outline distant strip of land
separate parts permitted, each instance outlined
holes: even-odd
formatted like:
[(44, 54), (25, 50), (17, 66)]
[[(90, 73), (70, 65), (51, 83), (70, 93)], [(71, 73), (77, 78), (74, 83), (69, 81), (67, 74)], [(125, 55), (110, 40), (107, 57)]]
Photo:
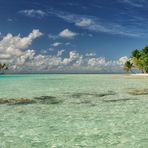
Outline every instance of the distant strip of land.
[(148, 74), (138, 73), (140, 74), (129, 74), (132, 76), (145, 76), (143, 77), (148, 76)]

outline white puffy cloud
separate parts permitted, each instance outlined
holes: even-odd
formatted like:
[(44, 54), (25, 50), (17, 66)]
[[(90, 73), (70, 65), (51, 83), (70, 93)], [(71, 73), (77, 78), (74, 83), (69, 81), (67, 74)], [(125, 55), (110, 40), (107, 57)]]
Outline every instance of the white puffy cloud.
[(18, 12), (29, 17), (34, 17), (41, 18), (47, 15), (44, 11), (40, 10), (31, 9), (27, 10), (22, 10)]
[(106, 61), (104, 57), (103, 58), (101, 57), (97, 58), (90, 58), (88, 61), (88, 65), (93, 66), (97, 66), (102, 65), (102, 66), (106, 64)]
[[(57, 34), (48, 34), (48, 38), (52, 40), (55, 40), (59, 38), (64, 38), (71, 39), (78, 35), (78, 33), (76, 33), (68, 29), (65, 29), (63, 30)], [(56, 42), (52, 44), (52, 46), (56, 47), (60, 45), (62, 43)], [(68, 43), (64, 44), (66, 45), (70, 45), (69, 41)]]
[(19, 65), (24, 65), (28, 60), (32, 60), (34, 58), (35, 52), (34, 50), (28, 50), (24, 52), (21, 56), (17, 57), (15, 62), (17, 62), (14, 64)]
[(41, 36), (42, 34), (39, 30), (35, 29), (26, 37), (21, 37), (20, 35), (14, 36), (10, 33), (9, 33), (5, 36), (3, 38), (0, 42), (0, 51), (1, 57), (3, 54), (3, 59), (5, 56), (5, 58), (7, 57), (8, 58), (12, 56), (18, 56), (22, 55), (24, 51), (23, 50), (27, 48), (28, 48), (29, 45), (31, 45), (32, 41), (37, 38)]
[(64, 58), (63, 63), (65, 65), (70, 64), (70, 63), (75, 61), (79, 59), (79, 53), (75, 51), (70, 51), (69, 53), (69, 57), (68, 58)]
[(32, 42), (33, 40), (42, 35), (42, 34), (38, 29), (34, 29), (27, 37), (20, 38), (22, 37), (20, 35), (14, 36), (13, 35), (9, 33), (5, 36), (3, 38), (0, 42), (0, 50), (2, 50), (2, 48), (6, 49), (12, 47), (10, 48), (20, 49), (24, 49), (28, 47)]
[(69, 57), (71, 60), (75, 60), (75, 59), (79, 58), (79, 53), (75, 51), (70, 51), (69, 53)]
[(4, 62), (8, 64), (9, 66), (9, 72), (19, 73), (28, 72), (48, 72), (46, 73), (53, 72), (72, 72), (70, 73), (77, 72), (79, 73), (84, 72), (88, 73), (91, 72), (122, 72), (122, 67), (124, 63), (128, 58), (126, 56), (122, 57), (117, 60), (113, 61), (109, 60), (106, 60), (105, 57), (97, 57), (95, 54), (91, 53), (84, 54), (84, 55), (80, 53), (75, 50), (69, 51), (67, 54), (65, 50), (58, 50), (56, 54), (54, 55), (50, 55), (46, 52), (47, 53), (43, 53), (37, 54), (35, 50), (29, 48), (33, 40), (41, 36), (43, 34), (38, 30), (33, 30), (29, 35), (25, 37), (21, 37), (20, 35), (15, 36), (9, 33), (0, 40), (0, 62)]
[(69, 38), (69, 39), (74, 37), (78, 34), (74, 32), (73, 32), (68, 29), (65, 29), (59, 33), (59, 36), (63, 38)]
[(124, 64), (129, 58), (126, 56), (124, 56), (120, 58), (119, 61), (121, 64)]

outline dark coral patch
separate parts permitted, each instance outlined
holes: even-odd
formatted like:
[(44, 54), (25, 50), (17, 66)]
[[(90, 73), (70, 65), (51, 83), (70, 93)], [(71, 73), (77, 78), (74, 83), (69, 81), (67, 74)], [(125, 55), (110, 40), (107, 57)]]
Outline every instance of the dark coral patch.
[(132, 100), (136, 100), (138, 99), (126, 98), (124, 99), (117, 99), (107, 100), (103, 100), (103, 102), (124, 102)]
[(55, 98), (57, 97), (51, 96), (42, 96), (40, 97), (35, 97), (34, 99), (38, 101), (39, 103), (46, 104), (57, 104), (62, 103), (62, 101), (58, 99)]
[(148, 89), (129, 89), (127, 92), (132, 95), (148, 95)]
[(72, 97), (76, 98), (79, 98), (83, 96), (88, 96), (101, 97), (112, 95), (115, 95), (117, 93), (113, 91), (107, 91), (109, 92), (101, 93), (84, 93), (86, 92), (82, 93), (74, 93), (73, 92)]
[(13, 105), (25, 105), (29, 104), (36, 103), (36, 101), (31, 99), (23, 98), (19, 98), (17, 99), (0, 99), (0, 104), (4, 104)]

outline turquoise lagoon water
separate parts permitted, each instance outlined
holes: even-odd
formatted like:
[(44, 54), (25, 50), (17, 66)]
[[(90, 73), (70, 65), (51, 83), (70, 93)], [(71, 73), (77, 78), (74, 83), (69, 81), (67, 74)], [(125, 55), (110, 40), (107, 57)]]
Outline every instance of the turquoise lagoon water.
[(0, 148), (83, 148), (87, 147), (92, 148), (148, 148), (148, 95), (133, 95), (128, 93), (128, 89), (135, 89), (148, 88), (148, 78), (137, 78), (120, 75), (87, 75), (49, 74), (45, 75), (0, 75), (0, 98), (4, 99), (21, 98), (35, 99), (35, 96), (39, 98), (42, 96), (41, 100), (36, 103), (30, 104), (20, 104), (16, 105), (0, 104)]

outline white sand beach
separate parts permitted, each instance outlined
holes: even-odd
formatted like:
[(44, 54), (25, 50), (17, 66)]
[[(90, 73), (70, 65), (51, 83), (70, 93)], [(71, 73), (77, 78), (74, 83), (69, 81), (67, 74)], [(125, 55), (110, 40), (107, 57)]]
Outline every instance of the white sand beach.
[(148, 74), (140, 73), (136, 73), (138, 74), (129, 74), (132, 76), (143, 76), (141, 77), (145, 76), (144, 77), (146, 76), (147, 78)]

